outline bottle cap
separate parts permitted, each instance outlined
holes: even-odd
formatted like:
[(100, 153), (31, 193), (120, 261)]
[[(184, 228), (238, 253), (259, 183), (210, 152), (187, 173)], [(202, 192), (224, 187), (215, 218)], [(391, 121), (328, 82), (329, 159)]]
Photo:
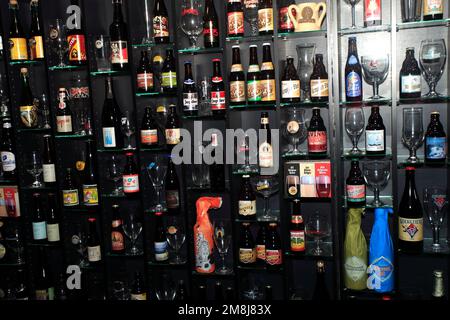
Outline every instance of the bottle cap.
[(250, 45), (249, 48), (257, 48), (257, 45)]
[(440, 112), (436, 111), (434, 111), (430, 113), (432, 114), (430, 115), (440, 115)]
[(91, 222), (96, 222), (96, 218), (89, 218), (88, 221)]
[(416, 169), (416, 168), (412, 166), (408, 166), (407, 168), (406, 166), (406, 171), (415, 171)]
[(131, 152), (128, 152), (124, 154), (128, 157), (128, 156), (132, 156), (135, 155)]
[(442, 278), (443, 276), (443, 271), (441, 270), (434, 270), (433, 273), (434, 276), (438, 278)]
[(213, 62), (218, 62), (222, 61), (218, 58), (216, 58), (211, 61)]
[(26, 68), (21, 68), (20, 71), (22, 73), (28, 73), (28, 69)]
[(271, 46), (271, 44), (269, 43), (263, 43), (263, 46)]
[(232, 49), (239, 48), (240, 50), (240, 45), (234, 45), (233, 44)]

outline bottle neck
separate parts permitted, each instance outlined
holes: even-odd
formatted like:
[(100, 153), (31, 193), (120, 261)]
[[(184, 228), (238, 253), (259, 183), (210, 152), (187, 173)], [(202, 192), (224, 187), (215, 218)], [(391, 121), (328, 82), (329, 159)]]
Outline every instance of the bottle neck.
[(349, 45), (348, 54), (350, 56), (354, 55), (352, 56), (358, 57), (358, 55), (356, 41), (350, 41)]
[(435, 298), (440, 298), (444, 297), (445, 293), (443, 277), (436, 277), (436, 275), (434, 279), (433, 296)]
[(258, 65), (258, 61), (256, 48), (251, 48), (249, 65)]
[(270, 46), (264, 46), (263, 53), (263, 62), (272, 62), (272, 60)]
[(113, 18), (114, 22), (119, 22), (119, 23), (123, 22), (122, 7), (122, 3), (120, 2), (115, 2), (114, 5), (114, 16)]
[(235, 65), (240, 65), (241, 63), (240, 54), (240, 50), (238, 48), (234, 48), (236, 49), (233, 49), (233, 60), (232, 64)]
[(193, 80), (192, 67), (192, 65), (190, 64), (185, 64), (185, 80)]
[(221, 77), (221, 70), (220, 63), (218, 62), (214, 62), (214, 65), (213, 70), (214, 68), (213, 75), (215, 77)]

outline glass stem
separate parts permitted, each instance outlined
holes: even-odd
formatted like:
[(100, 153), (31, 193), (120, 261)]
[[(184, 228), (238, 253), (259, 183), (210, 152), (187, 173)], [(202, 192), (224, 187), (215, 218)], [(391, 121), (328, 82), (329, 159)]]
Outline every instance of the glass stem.
[(380, 191), (378, 187), (374, 187), (374, 203), (377, 204), (380, 202)]
[(355, 7), (356, 6), (352, 5), (352, 28), (356, 28), (356, 16)]
[(266, 216), (269, 216), (269, 198), (267, 197), (263, 198), (265, 199), (264, 216), (268, 217)]
[(440, 227), (436, 225), (434, 225), (433, 228), (433, 244), (435, 245), (439, 245), (440, 241), (439, 239), (440, 235)]
[(358, 136), (352, 136), (352, 138), (353, 150), (351, 150), (356, 152), (358, 149)]
[(157, 198), (157, 206), (161, 206), (161, 192), (160, 187), (158, 187), (156, 188)]
[(373, 89), (374, 97), (378, 97), (379, 95), (379, 86), (378, 82), (374, 82)]
[(225, 258), (225, 254), (221, 253), (222, 265), (222, 270), (225, 270), (226, 269)]

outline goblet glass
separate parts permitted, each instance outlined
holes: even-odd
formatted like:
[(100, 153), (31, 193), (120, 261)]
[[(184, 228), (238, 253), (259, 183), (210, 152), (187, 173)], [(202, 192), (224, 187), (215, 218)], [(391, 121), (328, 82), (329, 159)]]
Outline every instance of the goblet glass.
[(132, 255), (138, 255), (142, 254), (142, 250), (139, 249), (136, 245), (137, 240), (139, 237), (142, 231), (143, 226), (141, 222), (140, 222), (135, 214), (131, 213), (127, 215), (125, 215), (124, 219), (123, 230), (125, 234), (129, 239), (131, 242), (131, 247), (129, 253)]
[(118, 196), (123, 195), (123, 187), (121, 183), (122, 179), (122, 165), (121, 167), (115, 155), (112, 155), (110, 160), (109, 162), (107, 174), (108, 179), (113, 181), (114, 183), (114, 189), (112, 192), (113, 195)]
[(249, 23), (251, 31), (251, 35), (253, 36), (257, 36), (258, 34), (258, 19), (259, 1), (257, 0), (244, 0), (244, 16), (245, 20)]
[(421, 45), (420, 56), (420, 66), (424, 77), (430, 89), (429, 93), (428, 93), (423, 97), (431, 97), (431, 98), (441, 96), (436, 91), (436, 87), (443, 74), (447, 56), (445, 40), (443, 38), (438, 40), (426, 40), (422, 41)]
[(347, 133), (351, 139), (353, 146), (349, 154), (355, 155), (362, 154), (358, 147), (358, 142), (364, 130), (365, 123), (365, 119), (364, 112), (362, 107), (349, 107), (346, 109), (345, 120), (345, 128)]
[(157, 280), (157, 284), (155, 290), (156, 298), (160, 301), (172, 301), (175, 299), (177, 286), (176, 285), (172, 278), (170, 277), (165, 273)]
[(359, 0), (345, 0), (347, 3), (351, 5), (352, 9), (352, 24), (351, 28), (354, 29), (356, 28), (356, 15), (355, 6), (361, 1)]
[(131, 142), (131, 137), (134, 135), (135, 131), (135, 126), (134, 126), (129, 112), (125, 111), (124, 115), (121, 120), (121, 129), (123, 133), (127, 138), (127, 147), (124, 149), (130, 150), (134, 149)]
[(385, 204), (380, 200), (380, 191), (384, 189), (387, 185), (391, 174), (390, 165), (390, 161), (367, 161), (363, 163), (363, 173), (365, 181), (369, 188), (374, 191), (374, 201), (370, 204), (375, 207), (380, 207)]
[(291, 145), (293, 145), (293, 149), (286, 154), (290, 155), (297, 155), (301, 154), (299, 149), (299, 145), (305, 141), (307, 137), (307, 130), (305, 118), (305, 110), (297, 108), (289, 108), (286, 113), (285, 123), (283, 126), (283, 134), (286, 139), (289, 140)]
[(297, 45), (296, 49), (298, 57), (298, 71), (300, 79), (303, 100), (309, 103), (310, 99), (310, 79), (313, 72), (314, 64), (313, 60), (315, 55), (316, 45), (314, 44), (310, 44), (306, 43), (307, 44)]
[(63, 68), (67, 66), (66, 62), (68, 54), (69, 49), (66, 36), (66, 27), (63, 23), (61, 19), (56, 19), (54, 23), (49, 26), (49, 45), (57, 59), (57, 63), (55, 67)]
[(424, 140), (423, 115), (423, 108), (405, 108), (403, 111), (403, 130), (402, 141), (409, 150), (410, 151), (410, 155), (406, 162), (413, 163), (418, 163), (419, 161), (416, 154), (418, 149), (422, 144)]
[(186, 235), (183, 224), (178, 221), (175, 218), (169, 225), (166, 232), (167, 242), (171, 248), (176, 252), (173, 258), (170, 263), (177, 265), (184, 264), (186, 261), (186, 259), (182, 258), (179, 253), (180, 250), (185, 243)]
[(237, 147), (236, 153), (237, 163), (238, 164), (237, 168), (238, 172), (245, 173), (253, 173), (258, 172), (257, 163), (257, 153), (251, 150), (257, 150), (257, 146), (256, 138), (253, 142), (250, 138), (246, 133), (240, 142)]
[(425, 188), (424, 193), (424, 208), (429, 222), (432, 228), (433, 234), (433, 241), (432, 250), (435, 252), (439, 252), (443, 250), (443, 249), (440, 243), (440, 230), (446, 217), (447, 211), (448, 200), (447, 196), (447, 192), (446, 188), (433, 186)]
[(32, 151), (27, 161), (27, 169), (28, 173), (34, 177), (34, 182), (32, 183), (30, 187), (35, 188), (39, 188), (43, 186), (43, 184), (40, 179), (40, 175), (41, 175), (43, 171), (43, 167), (42, 160), (40, 154), (36, 151)]
[(305, 227), (305, 232), (307, 236), (312, 238), (315, 240), (316, 246), (311, 253), (316, 256), (324, 255), (324, 251), (321, 247), (321, 240), (329, 236), (331, 232), (330, 223), (328, 222), (328, 218), (324, 215), (320, 214), (317, 212), (309, 217), (307, 223)]
[(44, 129), (51, 129), (50, 111), (48, 98), (47, 98), (46, 94), (42, 94), (40, 98), (39, 103), (40, 108), (39, 108), (41, 119), (40, 123), (40, 127)]
[(87, 256), (87, 237), (88, 239), (87, 233), (81, 230), (77, 234), (73, 235), (71, 239), (72, 244), (74, 245), (79, 256), (79, 262), (78, 264), (81, 268), (89, 266), (89, 262)]
[(362, 66), (363, 70), (363, 74), (365, 81), (369, 84), (373, 86), (373, 96), (368, 99), (372, 100), (378, 100), (384, 98), (379, 95), (379, 86), (386, 80), (388, 75), (390, 62), (389, 61), (389, 55), (385, 55), (383, 56), (365, 56), (361, 57)]
[(199, 37), (203, 30), (203, 15), (202, 11), (204, 6), (200, 0), (182, 0), (181, 7), (182, 12), (181, 15), (181, 28), (184, 33), (188, 36), (190, 43), (190, 49), (195, 50), (201, 49), (197, 45), (198, 36)]
[(251, 180), (252, 186), (255, 192), (264, 198), (264, 211), (263, 216), (259, 219), (262, 221), (270, 221), (277, 220), (277, 217), (271, 215), (271, 210), (269, 204), (270, 197), (275, 194), (279, 191), (279, 183), (278, 178), (275, 174), (275, 176), (260, 176), (252, 177)]
[(146, 166), (147, 173), (153, 186), (155, 189), (157, 195), (156, 200), (157, 198), (157, 203), (153, 210), (154, 211), (159, 211), (163, 210), (163, 207), (161, 199), (161, 193), (164, 183), (167, 171), (168, 166), (166, 157), (162, 155), (157, 155), (153, 162), (149, 163), (147, 167)]
[(228, 274), (232, 272), (232, 270), (226, 266), (226, 256), (230, 247), (231, 241), (231, 226), (230, 221), (224, 220), (220, 220), (218, 221), (214, 221), (214, 241), (222, 261), (222, 266), (216, 270), (216, 273), (221, 274)]

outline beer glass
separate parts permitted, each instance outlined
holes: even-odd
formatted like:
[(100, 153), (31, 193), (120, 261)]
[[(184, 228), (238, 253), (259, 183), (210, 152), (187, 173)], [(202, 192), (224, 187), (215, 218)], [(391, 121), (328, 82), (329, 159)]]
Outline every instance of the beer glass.
[(38, 188), (43, 187), (43, 183), (41, 182), (40, 175), (41, 175), (43, 171), (43, 167), (42, 160), (40, 154), (36, 151), (32, 151), (27, 161), (27, 169), (28, 173), (34, 177), (34, 182), (32, 183), (30, 187), (34, 188)]
[(139, 255), (143, 253), (143, 251), (138, 248), (136, 244), (137, 240), (139, 237), (142, 231), (143, 227), (142, 223), (140, 222), (135, 214), (132, 213), (125, 215), (124, 219), (123, 230), (128, 239), (131, 241), (131, 247), (129, 251), (129, 254), (134, 256)]
[(197, 150), (202, 160), (200, 164), (193, 163), (192, 166), (192, 182), (194, 187), (202, 189), (208, 187), (210, 179), (209, 176), (209, 167), (204, 164), (203, 161), (203, 156), (205, 149), (209, 144), (208, 142), (204, 142), (202, 141), (197, 143)]
[(364, 79), (368, 84), (373, 86), (373, 96), (368, 99), (372, 100), (376, 100), (384, 98), (379, 95), (379, 87), (387, 78), (389, 70), (389, 55), (385, 55), (383, 56), (365, 56), (361, 57)]
[(57, 60), (55, 66), (56, 67), (63, 68), (67, 66), (66, 61), (67, 61), (69, 48), (66, 36), (66, 32), (67, 28), (63, 23), (61, 19), (56, 19), (54, 23), (49, 26), (49, 38), (48, 38), (50, 49), (51, 47), (52, 52)]
[(186, 259), (182, 258), (179, 252), (182, 247), (185, 243), (186, 235), (183, 224), (179, 222), (175, 217), (170, 223), (167, 229), (166, 234), (167, 242), (169, 245), (175, 252), (173, 259), (171, 259), (170, 264), (179, 265), (186, 263)]
[(155, 189), (157, 195), (156, 200), (157, 198), (157, 203), (153, 210), (158, 211), (163, 210), (163, 207), (161, 199), (161, 193), (164, 183), (167, 171), (167, 160), (165, 156), (161, 155), (156, 155), (154, 160), (146, 166), (147, 173), (153, 186)]
[(300, 45), (297, 45), (296, 49), (298, 57), (298, 70), (301, 86), (303, 101), (308, 102), (310, 101), (310, 79), (313, 72), (314, 64), (313, 60), (315, 55), (316, 45), (314, 44), (304, 44)]
[(124, 195), (123, 191), (122, 178), (122, 167), (117, 159), (115, 155), (112, 155), (110, 160), (109, 163), (107, 171), (107, 178), (112, 181), (114, 182), (114, 190), (112, 191), (112, 195), (119, 196), (120, 196)]
[(324, 254), (324, 251), (321, 246), (321, 242), (324, 238), (328, 237), (331, 233), (331, 229), (330, 224), (327, 217), (323, 214), (319, 214), (319, 212), (315, 213), (308, 218), (307, 223), (305, 227), (305, 232), (307, 236), (313, 238), (315, 242), (315, 248), (310, 252), (315, 256), (319, 256)]
[(390, 165), (390, 161), (367, 161), (363, 163), (363, 173), (365, 181), (368, 187), (374, 191), (374, 201), (370, 205), (376, 207), (380, 207), (385, 204), (380, 200), (380, 191), (384, 189), (387, 185), (391, 174)]
[(181, 28), (184, 33), (188, 36), (190, 43), (190, 49), (195, 50), (201, 49), (197, 45), (198, 38), (203, 31), (203, 3), (199, 0), (182, 0), (181, 7)]
[(422, 6), (422, 0), (401, 0), (402, 20), (404, 22), (410, 22), (419, 21), (421, 20)]
[(417, 150), (422, 144), (424, 140), (423, 117), (423, 108), (405, 108), (403, 111), (403, 130), (402, 141), (409, 150), (410, 151), (410, 155), (406, 162), (414, 164), (419, 162), (419, 159), (417, 157)]
[(226, 256), (228, 253), (230, 247), (232, 235), (230, 221), (224, 220), (214, 221), (214, 241), (222, 261), (222, 266), (215, 273), (222, 274), (228, 274), (232, 272), (232, 270), (226, 266)]
[(352, 24), (351, 28), (354, 29), (356, 28), (356, 13), (355, 6), (361, 1), (359, 0), (345, 0), (347, 3), (351, 5), (352, 13)]
[(94, 48), (94, 54), (96, 63), (97, 71), (102, 72), (111, 71), (111, 60), (110, 58), (111, 54), (110, 50), (111, 50), (110, 40), (109, 36), (104, 35), (100, 35), (95, 38)]
[(353, 146), (349, 154), (356, 155), (361, 154), (361, 152), (358, 148), (358, 142), (363, 132), (364, 132), (365, 120), (364, 112), (362, 107), (349, 107), (346, 109), (345, 122), (345, 128), (347, 133), (352, 141)]
[(277, 176), (259, 176), (253, 177), (251, 179), (252, 186), (255, 192), (260, 195), (264, 198), (264, 211), (263, 216), (258, 220), (265, 221), (270, 221), (277, 220), (277, 217), (271, 215), (271, 210), (269, 204), (270, 197), (275, 194), (279, 191), (279, 181)]
[(430, 98), (435, 98), (441, 96), (440, 94), (436, 92), (436, 86), (443, 74), (447, 56), (445, 40), (443, 39), (439, 39), (437, 40), (426, 40), (422, 41), (421, 45), (420, 56), (420, 66), (424, 77), (430, 89), (429, 93), (423, 97)]
[(125, 111), (124, 115), (121, 120), (121, 128), (122, 132), (127, 138), (127, 146), (124, 148), (127, 150), (133, 150), (132, 142), (131, 138), (135, 133), (135, 127), (132, 121), (132, 119), (129, 111)]
[(433, 232), (433, 241), (432, 250), (435, 252), (439, 252), (443, 249), (440, 243), (440, 230), (442, 226), (446, 216), (447, 204), (448, 206), (447, 190), (442, 187), (431, 186), (424, 189), (424, 194), (423, 198), (424, 204), (424, 209)]
[(172, 278), (167, 275), (169, 274), (163, 273), (162, 277), (157, 277), (157, 286), (156, 284), (155, 292), (157, 300), (162, 301), (171, 301), (175, 300), (176, 293), (176, 289), (177, 287)]
[(287, 153), (289, 155), (297, 155), (301, 154), (299, 149), (299, 145), (305, 141), (307, 137), (307, 129), (305, 119), (305, 109), (295, 108), (296, 107), (287, 109), (285, 117), (285, 122), (283, 126), (283, 133), (284, 137), (288, 140), (293, 147), (294, 148)]
[(244, 16), (245, 20), (249, 23), (251, 31), (251, 36), (257, 36), (258, 34), (258, 19), (259, 1), (257, 0), (244, 0)]

